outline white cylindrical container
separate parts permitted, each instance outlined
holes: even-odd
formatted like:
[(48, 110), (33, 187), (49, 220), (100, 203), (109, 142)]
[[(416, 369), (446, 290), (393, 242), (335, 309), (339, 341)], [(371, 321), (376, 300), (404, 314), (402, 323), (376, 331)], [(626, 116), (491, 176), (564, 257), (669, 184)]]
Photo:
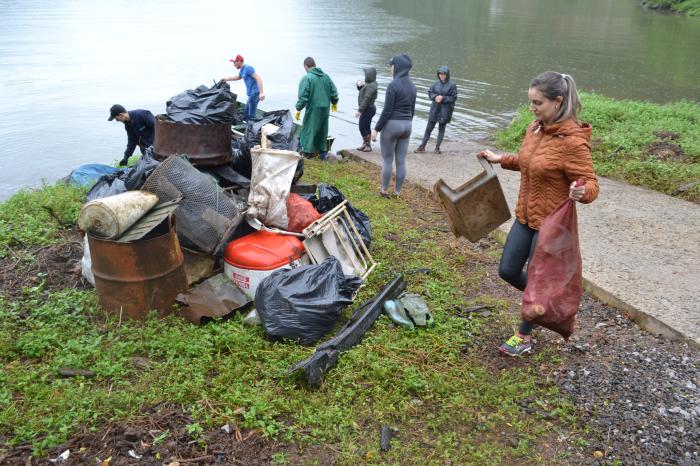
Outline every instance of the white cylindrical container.
[(155, 194), (145, 191), (129, 191), (116, 195), (90, 201), (83, 206), (79, 214), (78, 225), (80, 229), (96, 237), (107, 239), (116, 239), (135, 223), (158, 202), (158, 198)]

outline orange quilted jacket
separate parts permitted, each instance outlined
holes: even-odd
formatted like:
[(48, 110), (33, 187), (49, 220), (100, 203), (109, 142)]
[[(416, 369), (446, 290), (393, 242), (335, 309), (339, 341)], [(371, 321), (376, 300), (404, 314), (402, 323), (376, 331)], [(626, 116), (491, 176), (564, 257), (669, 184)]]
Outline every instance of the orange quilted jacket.
[(520, 190), (515, 212), (517, 220), (538, 231), (543, 220), (568, 198), (570, 184), (577, 180), (584, 180), (586, 188), (581, 203), (589, 203), (597, 198), (599, 191), (598, 181), (593, 170), (590, 144), (591, 126), (586, 123), (580, 125), (571, 119), (566, 121), (549, 125), (541, 125), (537, 120), (528, 127), (523, 143), (517, 155), (504, 155), (501, 161), (501, 166), (506, 169), (521, 171)]

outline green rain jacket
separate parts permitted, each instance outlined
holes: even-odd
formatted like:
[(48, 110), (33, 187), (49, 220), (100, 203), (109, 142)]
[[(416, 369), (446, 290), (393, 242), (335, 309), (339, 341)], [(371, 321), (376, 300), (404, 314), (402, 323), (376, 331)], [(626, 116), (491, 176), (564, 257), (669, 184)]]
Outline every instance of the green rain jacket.
[(330, 77), (319, 68), (315, 67), (308, 70), (306, 75), (302, 78), (299, 84), (298, 97), (295, 107), (297, 111), (307, 108), (303, 119), (300, 140), (302, 151), (306, 153), (321, 152), (327, 152), (328, 121), (331, 103), (338, 104), (338, 93), (336, 87)]

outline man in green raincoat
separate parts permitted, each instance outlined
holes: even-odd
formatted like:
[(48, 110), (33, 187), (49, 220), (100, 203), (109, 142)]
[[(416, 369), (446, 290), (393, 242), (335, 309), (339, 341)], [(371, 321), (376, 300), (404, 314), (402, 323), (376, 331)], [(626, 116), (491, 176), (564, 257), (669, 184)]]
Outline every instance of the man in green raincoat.
[(308, 157), (314, 152), (318, 152), (321, 160), (325, 160), (328, 152), (327, 142), (328, 132), (328, 121), (331, 107), (333, 111), (337, 111), (338, 93), (336, 87), (330, 77), (317, 67), (314, 58), (308, 57), (303, 61), (306, 74), (299, 83), (298, 98), (295, 107), (297, 111), (296, 117), (298, 121), (302, 109), (306, 108), (302, 126), (300, 141), (303, 154)]

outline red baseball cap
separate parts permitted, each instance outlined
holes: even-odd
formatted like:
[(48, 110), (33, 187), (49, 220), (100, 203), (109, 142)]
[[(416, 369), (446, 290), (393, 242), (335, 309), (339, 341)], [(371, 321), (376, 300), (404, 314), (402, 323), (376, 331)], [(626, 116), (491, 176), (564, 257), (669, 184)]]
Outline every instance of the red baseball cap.
[(244, 58), (239, 54), (233, 59), (231, 59), (228, 61), (233, 62), (237, 61), (244, 62)]

